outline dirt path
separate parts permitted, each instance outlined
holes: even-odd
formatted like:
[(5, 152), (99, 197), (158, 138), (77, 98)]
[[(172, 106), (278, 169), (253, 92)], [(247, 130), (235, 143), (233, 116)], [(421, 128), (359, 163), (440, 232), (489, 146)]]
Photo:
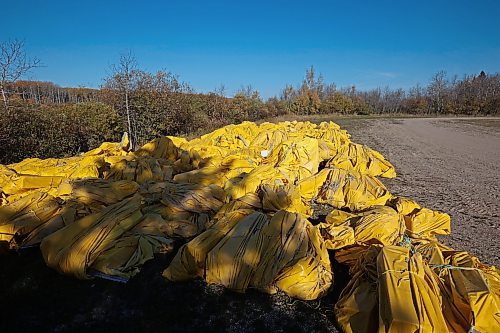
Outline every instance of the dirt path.
[(392, 180), (384, 180), (392, 193), (413, 198), (426, 207), (447, 212), (452, 216), (452, 236), (442, 238), (443, 242), (457, 249), (469, 251), (486, 263), (500, 267), (500, 118), (480, 119), (455, 118), (447, 119), (379, 119), (339, 121), (351, 134), (353, 141), (365, 144), (379, 151), (394, 164), (399, 176)]

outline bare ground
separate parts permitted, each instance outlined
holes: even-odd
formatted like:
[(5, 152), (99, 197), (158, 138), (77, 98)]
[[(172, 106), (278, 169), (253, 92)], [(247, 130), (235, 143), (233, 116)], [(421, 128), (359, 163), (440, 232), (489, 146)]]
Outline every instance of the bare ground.
[(450, 213), (452, 220), (452, 235), (440, 238), (444, 243), (458, 250), (464, 250), (476, 255), (482, 262), (500, 267), (500, 118), (406, 118), (404, 119), (339, 119), (338, 122), (351, 133), (353, 141), (365, 144), (379, 151), (395, 166), (398, 177), (392, 180), (383, 180), (393, 194), (410, 197), (429, 208)]

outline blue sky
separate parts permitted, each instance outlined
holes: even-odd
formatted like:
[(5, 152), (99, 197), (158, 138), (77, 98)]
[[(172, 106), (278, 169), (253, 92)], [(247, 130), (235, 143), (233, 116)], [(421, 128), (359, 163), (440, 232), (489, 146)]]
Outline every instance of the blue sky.
[(10, 1), (2, 5), (0, 41), (10, 38), (24, 39), (28, 53), (39, 58), (45, 66), (34, 71), (29, 78), (54, 82), (62, 86), (85, 86), (98, 87), (120, 54), (130, 50), (135, 54), (141, 68), (151, 71), (165, 69), (177, 74), (199, 92), (210, 91), (224, 83), (227, 95), (231, 95), (239, 88), (250, 84), (266, 97), (277, 94), (286, 83), (299, 84), (303, 78), (306, 68), (313, 64), (328, 82), (334, 82), (339, 86), (355, 85), (360, 89), (369, 89), (379, 86), (401, 87), (407, 88), (417, 83), (426, 84), (433, 73), (445, 69), (450, 76), (484, 71), (492, 73), (500, 71), (500, 0), (370, 1), (126, 1)]

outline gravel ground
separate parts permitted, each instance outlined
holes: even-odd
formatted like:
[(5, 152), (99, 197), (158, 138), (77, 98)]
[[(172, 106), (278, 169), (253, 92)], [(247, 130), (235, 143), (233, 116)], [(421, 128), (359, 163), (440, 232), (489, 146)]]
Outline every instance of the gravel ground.
[(465, 250), (475, 255), (485, 263), (499, 267), (500, 261), (500, 118), (407, 118), (405, 119), (378, 119), (362, 120), (354, 119), (338, 120), (339, 124), (351, 133), (353, 141), (365, 144), (381, 152), (395, 167), (398, 175), (394, 180), (382, 180), (393, 194), (410, 197), (429, 208), (449, 213), (452, 220), (452, 235), (440, 238), (444, 243), (458, 250)]

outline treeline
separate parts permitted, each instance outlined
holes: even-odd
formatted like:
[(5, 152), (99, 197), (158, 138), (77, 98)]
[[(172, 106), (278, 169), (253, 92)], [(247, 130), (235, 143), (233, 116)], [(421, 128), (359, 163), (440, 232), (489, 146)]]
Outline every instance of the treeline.
[(448, 114), (487, 115), (500, 113), (500, 74), (481, 74), (449, 79), (444, 72), (436, 73), (427, 86), (416, 86), (406, 90), (385, 88), (359, 92), (355, 87), (337, 88), (335, 84), (325, 82), (321, 75), (317, 76), (313, 67), (307, 70), (303, 81), (299, 86), (286, 85), (279, 95), (265, 100), (251, 87), (242, 88), (232, 97), (226, 97), (223, 89), (204, 94), (195, 93), (191, 87), (169, 72), (163, 71), (152, 73), (137, 68), (135, 61), (131, 56), (122, 58), (111, 75), (106, 78), (100, 89), (78, 88), (62, 88), (50, 82), (22, 81), (12, 82), (6, 85), (8, 107), (0, 112), (0, 163), (10, 163), (28, 157), (58, 157), (77, 154), (93, 148), (103, 141), (118, 141), (123, 132), (128, 132), (135, 144), (140, 145), (153, 138), (162, 135), (192, 135), (206, 132), (230, 123), (236, 123), (246, 120), (259, 120), (285, 115), (346, 114), (390, 114), (394, 113), (443, 115)]
[(13, 102), (20, 101), (31, 104), (62, 104), (75, 103), (98, 102), (100, 101), (100, 92), (98, 89), (94, 89), (82, 87), (76, 88), (63, 88), (51, 82), (33, 81), (19, 81), (6, 84), (6, 91), (10, 98)]
[[(488, 74), (482, 72), (477, 75), (466, 75), (460, 80), (456, 76), (449, 80), (443, 71), (436, 73), (427, 86), (417, 85), (406, 90), (402, 89), (381, 88), (365, 91), (358, 91), (355, 86), (337, 89), (335, 83), (325, 84), (322, 75), (316, 78), (312, 67), (306, 71), (305, 79), (300, 86), (286, 85), (278, 96), (272, 97), (264, 101), (260, 96), (258, 91), (249, 86), (241, 89), (231, 98), (226, 98), (223, 91), (217, 91), (206, 94), (195, 94), (188, 84), (179, 82), (178, 78), (168, 72), (160, 71), (154, 74), (135, 69), (133, 73), (133, 85), (130, 90), (137, 106), (142, 109), (151, 102), (151, 97), (158, 98), (163, 94), (181, 93), (190, 95), (183, 99), (183, 103), (196, 104), (199, 111), (211, 117), (213, 113), (233, 110), (232, 114), (226, 115), (231, 117), (249, 119), (280, 114), (328, 114), (332, 113), (347, 114), (384, 114), (389, 113), (424, 114), (438, 114), (490, 115), (499, 113), (500, 101), (500, 73)], [(14, 104), (20, 101), (24, 103), (42, 105), (85, 103), (96, 102), (116, 106), (116, 99), (111, 92), (119, 90), (116, 85), (112, 88), (109, 77), (102, 89), (80, 88), (63, 88), (51, 82), (27, 81), (18, 81), (7, 85), (7, 93)], [(142, 95), (154, 93), (155, 96), (149, 96), (147, 104), (140, 100)], [(212, 109), (220, 106), (218, 112)]]

